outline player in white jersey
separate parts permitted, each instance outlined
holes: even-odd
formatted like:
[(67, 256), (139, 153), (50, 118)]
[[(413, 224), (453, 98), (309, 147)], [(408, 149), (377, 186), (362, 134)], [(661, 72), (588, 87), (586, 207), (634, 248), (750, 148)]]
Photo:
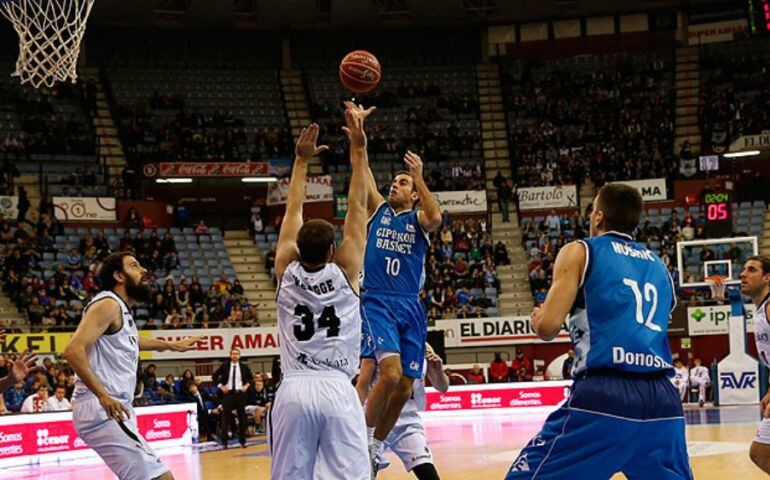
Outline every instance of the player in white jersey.
[(76, 383), (73, 395), (74, 406), (73, 421), (76, 432), (104, 461), (120, 480), (173, 480), (173, 476), (155, 452), (138, 432), (135, 413), (131, 405), (135, 388), (140, 350), (162, 350), (185, 351), (194, 349), (199, 338), (189, 338), (175, 342), (170, 342), (140, 337), (129, 307), (135, 303), (149, 300), (150, 290), (146, 283), (146, 271), (130, 252), (116, 252), (105, 258), (98, 274), (102, 289), (83, 310), (83, 317), (64, 354), (76, 374)]
[(675, 376), (671, 379), (673, 384), (677, 389), (679, 393), (680, 399), (684, 402), (686, 398), (688, 387), (689, 386), (688, 379), (689, 376), (687, 367), (683, 363), (681, 359), (677, 358), (674, 362), (674, 368)]
[[(755, 330), (754, 334), (757, 350), (761, 361), (766, 367), (770, 367), (770, 328), (768, 310), (770, 301), (770, 257), (764, 256), (756, 256), (748, 258), (740, 275), (740, 290), (742, 294), (750, 297), (756, 307), (754, 318)], [(761, 400), (762, 421), (750, 448), (750, 457), (755, 464), (766, 473), (770, 474), (770, 391)]]
[(694, 366), (690, 369), (689, 382), (693, 387), (697, 386), (699, 391), (698, 405), (702, 407), (705, 403), (705, 396), (706, 388), (711, 382), (709, 371), (707, 367), (701, 365), (701, 358), (696, 358), (693, 360)]
[[(411, 398), (406, 402), (393, 428), (383, 443), (382, 450), (377, 453), (378, 471), (386, 468), (389, 464), (384, 455), (384, 450), (390, 450), (400, 458), (406, 471), (414, 473), (418, 480), (439, 480), (439, 476), (434, 464), (432, 454), (428, 446), (422, 419), (419, 412), (424, 411), (426, 405), (425, 382), (425, 376), (429, 378), (433, 387), (443, 393), (449, 389), (449, 379), (444, 370), (441, 358), (435, 353), (430, 345), (425, 343), (426, 352), (423, 369), (423, 377), (414, 380)], [(361, 363), (361, 373), (356, 387), (359, 393), (359, 399), (364, 403), (367, 390), (376, 378), (376, 374), (372, 370), (376, 369), (376, 363), (371, 361)]]
[(272, 459), (271, 480), (322, 480), (331, 479), (364, 480), (369, 478), (370, 470), (363, 410), (351, 382), (359, 361), (361, 326), (358, 277), (364, 258), (366, 234), (366, 196), (368, 160), (363, 122), (372, 110), (348, 108), (345, 112), (347, 127), (343, 128), (349, 139), (352, 170), (343, 238), (339, 248), (335, 248), (335, 233), (332, 225), (323, 220), (313, 219), (303, 224), (302, 214), (308, 161), (329, 147), (316, 145), (319, 128), (315, 123), (302, 131), (297, 143), (285, 214), (278, 240), (275, 267), (279, 281), (277, 299), (280, 353), (283, 378), (268, 420), (268, 444)]

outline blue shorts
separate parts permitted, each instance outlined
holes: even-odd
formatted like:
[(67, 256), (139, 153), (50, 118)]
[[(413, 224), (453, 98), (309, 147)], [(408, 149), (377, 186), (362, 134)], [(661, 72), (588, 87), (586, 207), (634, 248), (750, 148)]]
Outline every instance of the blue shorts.
[(364, 291), (361, 301), (362, 335), (361, 358), (374, 358), (378, 352), (395, 352), (399, 354), (404, 375), (414, 378), (421, 378), (427, 334), (427, 323), (424, 308), (417, 296), (402, 296), (370, 291)]
[(692, 480), (685, 440), (685, 423), (682, 407), (676, 389), (665, 376), (628, 378), (612, 374), (592, 375), (576, 380), (567, 403), (549, 416), (541, 432), (532, 439), (516, 458), (505, 480), (605, 480), (622, 471), (629, 480)]

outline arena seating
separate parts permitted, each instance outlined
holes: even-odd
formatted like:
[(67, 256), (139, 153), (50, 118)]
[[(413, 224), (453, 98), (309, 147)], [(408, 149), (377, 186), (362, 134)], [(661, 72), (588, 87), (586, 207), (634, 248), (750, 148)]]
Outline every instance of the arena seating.
[[(12, 270), (21, 283), (23, 276), (32, 281), (36, 276), (44, 287), (53, 279), (63, 275), (63, 280), (56, 279), (54, 285), (64, 286), (67, 293), (66, 299), (53, 297), (46, 314), (51, 313), (50, 309), (64, 308), (69, 319), (61, 329), (73, 329), (78, 324), (75, 320), (80, 314), (83, 305), (91, 295), (83, 287), (66, 289), (66, 285), (70, 283), (69, 255), (72, 249), (79, 249), (81, 242), (88, 234), (94, 238), (100, 233), (104, 233), (110, 251), (118, 250), (125, 234), (135, 243), (139, 233), (138, 229), (110, 228), (65, 228), (54, 239), (52, 247), (46, 249), (38, 247), (32, 240), (28, 251), (26, 247), (18, 249), (22, 257), (22, 263), (14, 256), (4, 263), (3, 281), (6, 285), (5, 290), (22, 310), (29, 310), (31, 299), (20, 293), (26, 283), (14, 286), (8, 279)], [(221, 231), (213, 226), (207, 235), (195, 235), (192, 228), (161, 228), (142, 231), (143, 238), (148, 238), (155, 232), (160, 240), (168, 231), (173, 241), (173, 247), (178, 254), (179, 267), (169, 270), (161, 267), (149, 273), (151, 281), (157, 282), (159, 290), (163, 288), (163, 282), (170, 277), (175, 288), (179, 285), (182, 278), (186, 278), (188, 287), (192, 279), (198, 278), (205, 296), (213, 282), (222, 281), (232, 285), (238, 280), (226, 250)], [(98, 262), (97, 257), (87, 262), (80, 256), (79, 268), (73, 270), (82, 283), (91, 263)], [(135, 309), (137, 323), (142, 327), (150, 315), (147, 305), (138, 305)], [(12, 244), (1, 245), (8, 251), (3, 254), (10, 254)], [(149, 265), (143, 253), (143, 264)], [(18, 267), (23, 264), (31, 267)], [(41, 327), (38, 320), (36, 328)], [(57, 327), (63, 326), (57, 322)]]
[(269, 67), (220, 69), (177, 66), (160, 67), (132, 64), (110, 66), (107, 71), (117, 108), (122, 138), (126, 151), (141, 162), (164, 161), (209, 161), (259, 159), (277, 155), (286, 156), (292, 144), (286, 128), (286, 118), (276, 69)]
[(753, 38), (749, 41), (741, 41), (707, 44), (701, 46), (701, 97), (699, 117), (702, 137), (706, 143), (720, 147), (726, 147), (740, 135), (759, 134), (770, 125), (770, 72), (765, 68), (758, 68), (758, 65), (766, 65), (770, 57), (770, 43), (769, 39)]
[[(559, 215), (560, 229), (552, 229), (548, 227), (545, 216), (522, 217), (521, 221), (523, 246), (529, 257), (530, 284), (537, 304), (541, 303), (551, 284), (553, 263), (561, 247), (565, 244), (588, 235), (588, 225), (583, 217), (576, 213), (572, 215)], [(669, 266), (673, 276), (678, 279), (676, 244), (679, 240), (706, 239), (703, 228), (704, 218), (701, 208), (697, 205), (688, 207), (662, 208), (648, 208), (640, 222), (635, 240), (644, 244), (651, 250), (661, 256), (664, 262)], [(734, 222), (733, 227), (733, 236), (761, 236), (764, 222), (765, 204), (761, 201), (736, 203), (732, 205)], [(699, 247), (684, 252), (683, 264), (686, 272), (696, 271), (694, 267), (701, 264)], [(723, 246), (716, 246), (717, 258), (724, 258)], [(672, 212), (677, 213), (678, 225), (675, 229), (672, 225)], [(683, 229), (685, 225), (692, 225), (692, 232), (688, 232)]]
[(672, 164), (673, 148), (673, 60), (670, 50), (622, 55), (586, 55), (536, 63), (522, 60), (503, 62), (503, 90), (510, 129), (509, 142), (516, 184), (520, 186), (535, 186), (559, 184), (581, 184), (584, 178), (590, 178), (597, 185), (613, 180), (666, 177)]
[[(461, 64), (402, 62), (390, 66), (375, 94), (356, 96), (356, 100), (367, 106), (374, 105), (378, 108), (367, 124), (371, 165), (378, 185), (389, 184), (393, 172), (404, 168), (403, 153), (409, 149), (424, 156), (426, 177), (430, 177), (431, 187), (441, 190), (483, 189), (483, 164), (480, 143), (480, 127), (475, 70), (472, 64)], [(340, 128), (342, 124), (343, 100), (350, 99), (350, 92), (345, 92), (339, 81), (336, 66), (326, 63), (305, 63), (304, 70), (312, 118), (322, 126), (321, 141), (331, 147), (323, 162), (337, 185), (345, 185), (351, 168), (344, 156), (344, 141)], [(452, 167), (459, 167), (471, 173), (467, 176), (453, 175)]]

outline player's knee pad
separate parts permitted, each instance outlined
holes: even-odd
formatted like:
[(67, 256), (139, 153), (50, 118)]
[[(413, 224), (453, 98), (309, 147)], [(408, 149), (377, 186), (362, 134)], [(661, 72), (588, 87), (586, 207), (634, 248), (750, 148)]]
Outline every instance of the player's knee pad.
[(412, 471), (414, 473), (418, 480), (440, 480), (438, 473), (433, 463), (424, 463), (414, 467)]

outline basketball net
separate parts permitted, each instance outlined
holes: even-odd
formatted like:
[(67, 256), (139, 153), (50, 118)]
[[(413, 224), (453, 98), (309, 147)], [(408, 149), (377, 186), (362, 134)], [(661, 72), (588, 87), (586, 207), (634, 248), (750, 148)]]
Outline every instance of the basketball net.
[(93, 6), (94, 0), (9, 0), (4, 2), (0, 0), (0, 12), (11, 21), (19, 37), (19, 54), (13, 76), (18, 76), (22, 84), (28, 83), (37, 88), (43, 85), (51, 87), (57, 82), (71, 81), (73, 84), (77, 78), (77, 63), (81, 42), (85, 29), (86, 22)]
[(713, 275), (706, 278), (705, 281), (708, 285), (711, 291), (711, 299), (716, 300), (725, 300), (725, 295), (726, 286), (723, 281), (728, 277), (717, 275)]

